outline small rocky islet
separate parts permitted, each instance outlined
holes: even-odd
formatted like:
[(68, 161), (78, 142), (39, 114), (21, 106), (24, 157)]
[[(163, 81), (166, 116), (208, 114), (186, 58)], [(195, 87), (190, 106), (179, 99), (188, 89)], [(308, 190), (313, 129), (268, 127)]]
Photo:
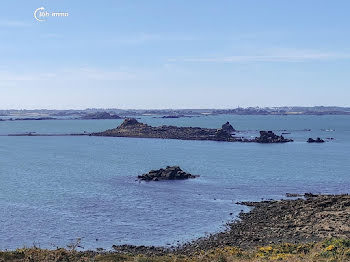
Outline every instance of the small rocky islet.
[(181, 180), (195, 178), (199, 176), (197, 175), (193, 175), (184, 171), (178, 166), (167, 166), (164, 170), (163, 168), (156, 170), (152, 170), (147, 173), (138, 176), (138, 179), (144, 181), (151, 181), (170, 180)]
[(89, 134), (93, 136), (122, 137), (151, 138), (171, 139), (188, 140), (203, 140), (227, 142), (245, 142), (268, 143), (281, 143), (292, 142), (293, 140), (275, 134), (271, 131), (260, 131), (260, 136), (252, 139), (245, 138), (234, 136), (236, 131), (229, 122), (224, 123), (221, 128), (217, 129), (208, 128), (192, 127), (163, 126), (155, 127), (139, 122), (134, 118), (126, 118), (121, 125), (116, 128), (107, 130), (102, 132), (94, 133)]
[(325, 141), (319, 137), (315, 138), (317, 139), (309, 138), (308, 138), (307, 142), (310, 143), (324, 143)]

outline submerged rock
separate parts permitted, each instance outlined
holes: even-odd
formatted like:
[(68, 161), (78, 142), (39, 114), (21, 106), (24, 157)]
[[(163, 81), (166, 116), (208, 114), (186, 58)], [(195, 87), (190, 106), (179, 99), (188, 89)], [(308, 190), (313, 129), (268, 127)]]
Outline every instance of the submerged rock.
[(326, 142), (322, 139), (318, 137), (316, 139), (310, 138), (306, 141), (309, 143), (322, 143)]
[(261, 143), (282, 143), (291, 142), (294, 140), (285, 138), (282, 135), (280, 136), (277, 135), (271, 131), (260, 131), (260, 137), (256, 137), (255, 140), (256, 142)]
[(149, 181), (170, 180), (180, 180), (199, 177), (197, 175), (193, 175), (184, 171), (178, 166), (167, 166), (164, 170), (163, 168), (156, 170), (152, 170), (145, 174), (137, 176), (139, 180)]
[(160, 118), (169, 119), (173, 119), (182, 117), (184, 115), (165, 115), (167, 116), (163, 116)]

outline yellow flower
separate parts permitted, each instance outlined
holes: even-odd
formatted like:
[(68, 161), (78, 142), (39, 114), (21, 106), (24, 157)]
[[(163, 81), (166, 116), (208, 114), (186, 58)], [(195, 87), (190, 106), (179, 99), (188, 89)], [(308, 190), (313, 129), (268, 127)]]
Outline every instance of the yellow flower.
[(262, 247), (258, 250), (262, 252), (267, 252), (267, 253), (272, 251), (274, 249), (270, 246), (266, 246), (268, 247)]
[(283, 260), (291, 256), (290, 254), (278, 254), (272, 257), (271, 256), (271, 260)]
[(331, 251), (335, 249), (336, 248), (335, 245), (330, 245), (326, 247), (325, 250), (326, 251)]

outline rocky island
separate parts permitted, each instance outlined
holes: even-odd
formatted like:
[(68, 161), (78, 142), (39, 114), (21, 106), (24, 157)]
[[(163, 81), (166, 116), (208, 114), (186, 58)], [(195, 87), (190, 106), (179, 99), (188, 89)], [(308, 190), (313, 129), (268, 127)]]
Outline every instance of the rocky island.
[(158, 170), (152, 170), (145, 174), (137, 176), (139, 180), (149, 181), (170, 180), (181, 180), (198, 177), (197, 175), (193, 175), (184, 171), (178, 166), (168, 166), (164, 169), (162, 168)]
[(133, 118), (127, 118), (119, 127), (101, 132), (97, 133), (90, 133), (91, 136), (125, 137), (150, 138), (172, 139), (187, 140), (208, 140), (213, 141), (236, 142), (246, 142), (269, 143), (284, 143), (294, 141), (291, 139), (287, 139), (282, 136), (278, 136), (271, 131), (260, 131), (260, 136), (253, 139), (247, 139), (233, 136), (235, 131), (236, 131), (228, 121), (221, 128), (217, 129), (194, 127), (188, 127), (166, 126), (166, 125), (155, 127), (139, 122)]
[(121, 117), (115, 114), (111, 114), (107, 112), (99, 112), (95, 113), (87, 114), (77, 119), (88, 120), (105, 119), (121, 119)]

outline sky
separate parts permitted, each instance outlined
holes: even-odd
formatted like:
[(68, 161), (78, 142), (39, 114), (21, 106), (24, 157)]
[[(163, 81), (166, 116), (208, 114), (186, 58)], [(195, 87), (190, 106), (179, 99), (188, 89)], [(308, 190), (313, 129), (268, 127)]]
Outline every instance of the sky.
[[(0, 0), (0, 109), (76, 109), (93, 108), (152, 109), (175, 108), (230, 108), (254, 106), (350, 106), (350, 1), (302, 0), (285, 1), (279, 0), (158, 0), (70, 1)], [(40, 21), (34, 19), (34, 11), (41, 7), (51, 15)], [(51, 12), (65, 12), (68, 16), (52, 17)]]

